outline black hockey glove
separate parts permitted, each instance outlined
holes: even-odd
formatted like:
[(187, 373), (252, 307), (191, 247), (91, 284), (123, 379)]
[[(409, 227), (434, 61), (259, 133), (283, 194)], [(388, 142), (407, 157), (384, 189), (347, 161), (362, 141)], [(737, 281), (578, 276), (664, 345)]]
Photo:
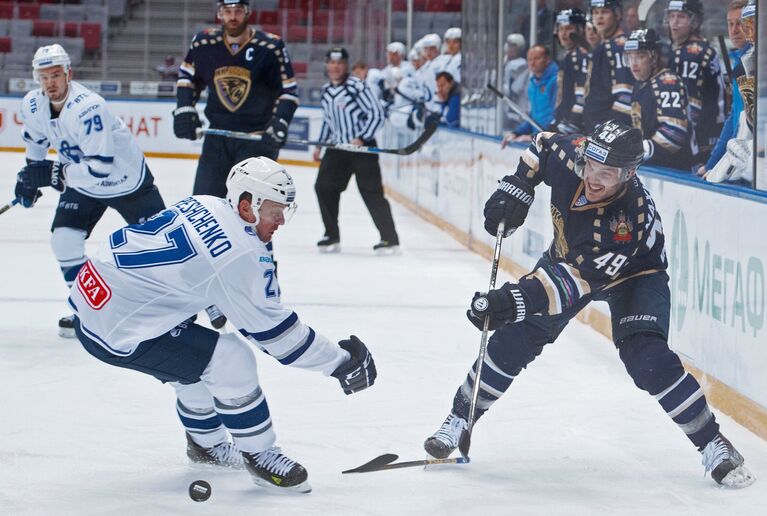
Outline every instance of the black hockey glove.
[(288, 134), (288, 124), (286, 120), (279, 118), (273, 118), (270, 122), (265, 132), (263, 141), (276, 147), (281, 147), (285, 145)]
[(480, 330), (484, 330), (484, 320), (485, 316), (490, 316), (489, 330), (494, 330), (509, 322), (520, 322), (526, 317), (528, 302), (524, 294), (517, 284), (507, 283), (497, 289), (491, 290), (486, 293), (475, 292), (467, 316), (472, 323)]
[(357, 337), (353, 335), (348, 339), (340, 341), (339, 346), (350, 353), (351, 357), (347, 362), (339, 366), (331, 375), (339, 380), (342, 388), (347, 395), (358, 392), (372, 386), (377, 376), (377, 372), (373, 358), (364, 343)]
[(523, 224), (534, 198), (534, 188), (516, 176), (511, 175), (503, 178), (498, 187), (485, 204), (484, 211), (485, 221), (484, 226), (488, 233), (495, 236), (500, 222), (505, 219), (505, 236), (510, 236), (517, 228)]
[(193, 106), (184, 106), (176, 108), (173, 112), (174, 120), (173, 130), (176, 137), (185, 139), (194, 140), (198, 140), (197, 129), (202, 127), (196, 108)]
[(34, 188), (26, 188), (20, 180), (17, 180), (15, 188), (15, 197), (19, 204), (25, 208), (29, 208), (33, 207), (37, 200), (42, 196), (42, 192), (38, 189)]
[(31, 162), (20, 171), (18, 178), (23, 184), (24, 188), (30, 190), (50, 186), (59, 192), (63, 192), (65, 188), (65, 173), (66, 165), (56, 161), (45, 160)]

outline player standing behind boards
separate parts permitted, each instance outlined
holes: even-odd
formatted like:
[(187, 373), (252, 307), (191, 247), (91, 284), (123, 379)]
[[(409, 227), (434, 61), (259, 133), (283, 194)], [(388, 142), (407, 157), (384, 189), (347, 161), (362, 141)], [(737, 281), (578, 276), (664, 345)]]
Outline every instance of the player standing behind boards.
[[(196, 35), (180, 69), (177, 84), (177, 107), (174, 111), (174, 132), (177, 137), (193, 140), (198, 138), (197, 131), (201, 125), (195, 105), (203, 88), (209, 89), (205, 113), (211, 128), (247, 132), (262, 132), (265, 138), (260, 142), (234, 139), (208, 134), (203, 143), (192, 194), (223, 197), (226, 191), (225, 184), (227, 172), (235, 164), (248, 157), (265, 156), (276, 160), (281, 146), (286, 142), (289, 124), (298, 105), (297, 87), (287, 50), (279, 37), (250, 28), (247, 23), (250, 12), (249, 0), (217, 0), (218, 16), (222, 23), (222, 28), (204, 30)], [(214, 327), (220, 329), (226, 322), (226, 318), (214, 305), (206, 309)]]
[(584, 99), (590, 54), (588, 50), (579, 45), (580, 41), (585, 41), (586, 16), (579, 8), (561, 10), (555, 19), (558, 39), (563, 48), (567, 51), (559, 63), (557, 94), (557, 102), (552, 130), (570, 134), (583, 132), (583, 117)]
[(716, 51), (707, 40), (700, 36), (700, 30), (703, 19), (703, 3), (699, 0), (671, 0), (665, 12), (665, 20), (673, 46), (672, 60), (669, 67), (682, 79), (688, 98), (688, 117), (691, 123), (690, 129), (692, 136), (691, 149), (695, 170), (707, 161), (720, 134), (724, 121), (724, 85), (718, 56)]
[[(336, 345), (301, 321), (295, 312), (282, 305), (272, 254), (271, 237), (291, 216), (296, 207), (294, 182), (283, 167), (266, 157), (249, 158), (233, 167), (226, 182), (227, 200), (210, 196), (189, 196), (141, 225), (124, 227), (111, 235), (109, 242), (84, 267), (70, 293), (70, 303), (76, 312), (75, 329), (85, 350), (107, 364), (143, 372), (172, 385), (176, 391), (178, 415), (186, 431), (187, 454), (191, 461), (233, 467), (246, 467), (256, 484), (281, 490), (309, 491), (306, 469), (283, 454), (277, 446), (268, 406), (258, 380), (255, 355), (244, 338), (285, 365), (317, 371), (338, 379), (346, 395), (371, 387), (376, 377), (375, 364), (365, 345), (354, 335)], [(188, 320), (211, 300), (222, 308), (240, 333), (217, 333)]]
[(592, 53), (592, 59), (588, 74), (584, 111), (584, 131), (591, 132), (596, 125), (611, 119), (630, 125), (631, 121), (631, 95), (634, 79), (629, 69), (624, 65), (623, 54), (623, 47), (626, 37), (620, 26), (622, 18), (622, 7), (621, 0), (590, 0), (592, 20), (602, 40)]
[[(325, 231), (324, 236), (317, 244), (320, 252), (340, 252), (340, 231), (338, 223), (340, 196), (347, 186), (353, 173), (362, 198), (380, 234), (380, 242), (372, 247), (377, 254), (393, 254), (399, 251), (399, 241), (389, 204), (384, 195), (378, 155), (332, 149), (328, 149), (321, 160), (315, 186)], [(385, 119), (383, 109), (366, 84), (348, 73), (348, 52), (343, 48), (337, 47), (329, 50), (326, 55), (326, 69), (329, 80), (323, 87), (321, 101), (324, 116), (318, 141), (341, 144), (376, 146), (375, 133), (382, 125)], [(317, 147), (313, 156), (315, 161), (320, 161), (321, 148)]]
[(641, 130), (644, 138), (644, 152), (643, 161), (647, 163), (689, 171), (691, 166), (687, 109), (687, 99), (685, 89), (679, 77), (661, 64), (662, 58), (661, 39), (653, 29), (641, 29), (631, 33), (624, 47), (626, 62), (636, 80), (632, 95), (632, 125)]
[[(31, 91), (22, 99), (21, 110), (27, 165), (19, 174), (15, 194), (24, 207), (32, 207), (40, 193), (38, 188), (50, 186), (61, 193), (51, 228), (51, 245), (67, 285), (71, 286), (81, 267), (87, 260), (85, 253), (85, 241), (108, 207), (115, 209), (129, 224), (140, 223), (165, 207), (142, 152), (122, 119), (113, 115), (102, 97), (73, 81), (70, 57), (60, 44), (37, 48), (32, 63), (34, 80), (42, 86)], [(59, 336), (74, 338), (73, 319), (71, 315), (59, 319)], [(46, 159), (49, 148), (55, 149), (58, 154), (57, 162)]]
[[(730, 487), (744, 487), (755, 479), (743, 466), (743, 458), (721, 432), (696, 379), (685, 371), (679, 358), (667, 344), (670, 313), (670, 298), (662, 223), (653, 201), (635, 173), (643, 154), (642, 135), (638, 129), (611, 121), (601, 124), (588, 138), (540, 132), (519, 162), (515, 175), (505, 176), (484, 207), (485, 229), (494, 236), (503, 220), (507, 235), (523, 224), (534, 195), (534, 188), (542, 182), (550, 187), (554, 240), (530, 274), (486, 293), (476, 293), (467, 316), (481, 330), (486, 316), (494, 334), (490, 337), (483, 365), (475, 416), (479, 418), (504, 394), (515, 378), (537, 358), (547, 344), (552, 343), (573, 317), (593, 300), (605, 300), (610, 307), (613, 340), (621, 360), (636, 386), (653, 396), (703, 456), (703, 464), (717, 483)], [(466, 428), (477, 367), (476, 362), (455, 394), (451, 411), (441, 428), (424, 442), (425, 450), (436, 458), (447, 457), (457, 446), (462, 431)]]

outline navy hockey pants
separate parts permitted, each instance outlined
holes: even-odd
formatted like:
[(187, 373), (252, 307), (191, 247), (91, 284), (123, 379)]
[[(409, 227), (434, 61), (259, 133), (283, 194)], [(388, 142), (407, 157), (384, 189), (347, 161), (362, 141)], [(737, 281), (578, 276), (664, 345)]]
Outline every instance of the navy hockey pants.
[(236, 164), (248, 158), (263, 156), (277, 161), (279, 152), (278, 148), (262, 142), (237, 139), (214, 135), (206, 135), (204, 140), (196, 174), (193, 190), (193, 195), (211, 195), (224, 198), (226, 194), (226, 180), (231, 168)]

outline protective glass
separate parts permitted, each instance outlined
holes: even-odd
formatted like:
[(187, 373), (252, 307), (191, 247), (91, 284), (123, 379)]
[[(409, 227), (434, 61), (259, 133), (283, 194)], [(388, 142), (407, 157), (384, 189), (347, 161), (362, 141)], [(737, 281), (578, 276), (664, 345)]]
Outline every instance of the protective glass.
[(590, 159), (586, 159), (586, 161), (583, 172), (583, 179), (589, 181), (590, 183), (600, 185), (606, 188), (610, 188), (619, 185), (623, 175), (620, 168), (604, 165), (596, 162)]
[(258, 211), (259, 218), (269, 223), (280, 224), (286, 224), (293, 216), (297, 208), (297, 204), (294, 202), (288, 205), (276, 203), (271, 201), (264, 201)]

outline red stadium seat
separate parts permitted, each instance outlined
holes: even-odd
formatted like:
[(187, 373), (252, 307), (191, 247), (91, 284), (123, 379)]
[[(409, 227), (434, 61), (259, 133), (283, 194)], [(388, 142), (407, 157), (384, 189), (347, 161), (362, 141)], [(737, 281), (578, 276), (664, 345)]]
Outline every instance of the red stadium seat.
[(392, 10), (395, 11), (406, 11), (407, 9), (407, 1), (405, 0), (393, 0), (392, 3)]
[(18, 4), (18, 19), (30, 19), (34, 20), (39, 19), (40, 15), (40, 4), (34, 3), (29, 4)]
[(257, 23), (258, 15), (257, 11), (252, 11), (249, 15), (248, 19), (248, 23), (251, 24)]
[(8, 53), (12, 51), (11, 38), (9, 37), (0, 37), (0, 53)]
[(259, 22), (263, 25), (276, 25), (279, 23), (279, 19), (278, 12), (273, 10), (269, 10), (265, 11), (261, 11), (259, 14)]
[(312, 27), (312, 41), (315, 43), (325, 44), (328, 40), (328, 28), (325, 26), (317, 26)]
[(101, 47), (101, 25), (98, 23), (84, 22), (80, 24), (80, 34), (84, 41), (84, 49), (86, 52), (95, 50)]
[(57, 35), (57, 22), (49, 21), (35, 20), (33, 24), (32, 35), (35, 36), (41, 36), (52, 37)]
[(344, 26), (338, 26), (333, 28), (331, 36), (331, 41), (334, 43), (344, 43), (346, 34)]
[(304, 62), (293, 62), (292, 64), (293, 70), (295, 75), (306, 75), (308, 68), (308, 63)]
[(313, 24), (316, 26), (327, 26), (329, 22), (330, 15), (330, 11), (315, 11), (313, 14)]
[(10, 2), (2, 2), (0, 5), (0, 19), (12, 19), (14, 16), (14, 4)]
[(288, 28), (296, 25), (306, 25), (306, 12), (299, 9), (290, 9), (282, 12), (283, 16), (286, 17)]
[(66, 37), (79, 37), (79, 23), (75, 22), (65, 22), (63, 25), (63, 35)]
[(288, 28), (288, 34), (287, 40), (294, 42), (302, 42), (307, 40), (308, 31), (306, 27), (302, 26), (293, 26)]

